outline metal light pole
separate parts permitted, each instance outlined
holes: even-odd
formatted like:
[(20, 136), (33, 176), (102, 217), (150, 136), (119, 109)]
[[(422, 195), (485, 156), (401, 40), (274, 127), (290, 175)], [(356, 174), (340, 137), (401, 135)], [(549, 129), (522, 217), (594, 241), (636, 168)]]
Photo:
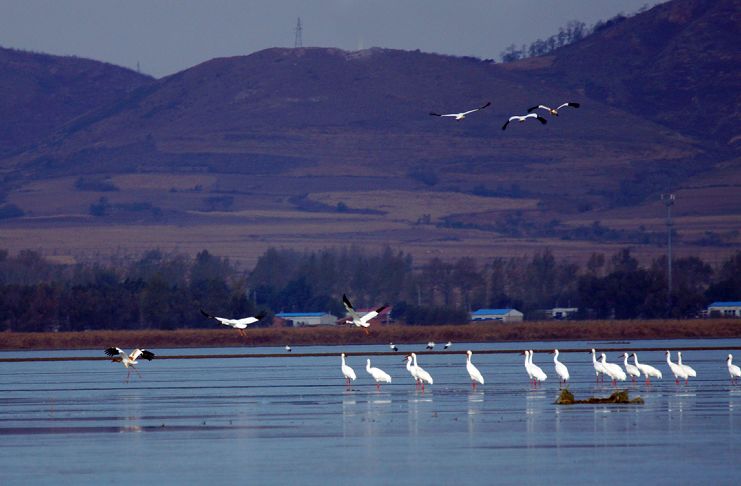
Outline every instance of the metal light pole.
[(668, 289), (667, 298), (667, 312), (671, 314), (672, 306), (672, 229), (671, 208), (674, 204), (675, 200), (675, 195), (672, 193), (667, 193), (665, 194), (661, 194), (661, 199), (664, 203), (667, 209), (667, 218), (666, 222), (667, 228), (667, 276), (667, 285)]
[(294, 44), (294, 48), (303, 48), (302, 33), (303, 28), (302, 25), (301, 19), (299, 16), (296, 26), (294, 30), (295, 35)]

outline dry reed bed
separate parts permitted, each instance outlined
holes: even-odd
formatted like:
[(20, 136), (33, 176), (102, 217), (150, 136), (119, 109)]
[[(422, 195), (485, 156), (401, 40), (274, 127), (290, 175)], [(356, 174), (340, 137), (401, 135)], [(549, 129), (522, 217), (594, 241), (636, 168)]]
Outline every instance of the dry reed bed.
[(526, 322), (509, 324), (495, 323), (482, 323), (463, 325), (417, 326), (374, 326), (368, 336), (361, 329), (348, 327), (296, 328), (269, 328), (248, 330), (246, 338), (234, 331), (217, 329), (198, 330), (184, 329), (171, 331), (157, 330), (143, 330), (42, 333), (0, 333), (0, 350), (102, 349), (111, 346), (126, 348), (140, 347), (153, 348), (221, 347), (242, 346), (322, 345), (407, 343), (446, 342), (482, 342), (580, 340), (672, 339), (683, 338), (741, 338), (741, 319), (707, 319), (700, 320), (569, 321)]

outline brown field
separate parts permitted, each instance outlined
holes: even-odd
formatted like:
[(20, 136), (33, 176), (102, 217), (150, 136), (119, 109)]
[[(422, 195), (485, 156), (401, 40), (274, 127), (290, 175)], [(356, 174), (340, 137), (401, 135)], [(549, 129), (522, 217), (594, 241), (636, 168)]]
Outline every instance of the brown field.
[[(27, 216), (3, 222), (0, 247), (13, 253), (30, 248), (61, 263), (103, 261), (112, 257), (136, 257), (153, 248), (192, 255), (204, 249), (250, 268), (269, 247), (312, 251), (354, 245), (374, 252), (387, 246), (410, 253), (419, 266), (433, 258), (450, 260), (469, 255), (483, 264), (495, 257), (524, 257), (548, 248), (557, 256), (582, 265), (594, 251), (611, 255), (627, 245), (644, 265), (665, 252), (664, 246), (570, 240), (553, 237), (510, 237), (490, 231), (438, 227), (433, 224), (414, 224), (427, 213), (435, 223), (448, 216), (466, 214), (465, 220), (486, 226), (511, 211), (522, 211), (526, 218), (545, 219), (555, 216), (567, 227), (589, 226), (597, 220), (607, 227), (622, 230), (664, 231), (665, 208), (656, 200), (636, 208), (625, 208), (558, 215), (545, 204), (547, 218), (537, 206), (544, 202), (537, 198), (481, 197), (463, 193), (411, 190), (400, 179), (358, 182), (319, 177), (297, 180), (264, 176), (258, 180), (240, 175), (178, 175), (155, 173), (117, 175), (111, 179), (121, 191), (103, 192), (75, 190), (73, 176), (31, 182), (8, 196), (8, 201), (24, 209)], [(741, 193), (733, 180), (721, 188), (715, 178), (678, 191), (674, 225), (680, 236), (675, 242), (675, 256), (698, 256), (712, 264), (719, 264), (741, 244), (741, 234), (732, 232), (741, 226)], [(150, 203), (164, 212), (158, 219), (145, 212), (98, 218), (88, 215), (89, 206), (103, 196), (113, 204)], [(319, 212), (303, 211), (290, 202), (290, 195), (308, 194), (308, 200), (326, 204), (330, 210)], [(207, 198), (224, 194), (234, 199), (230, 210), (208, 210)], [(724, 234), (725, 247), (692, 244), (708, 231)], [(339, 213), (331, 210), (339, 201), (354, 209), (376, 209), (386, 214)], [(285, 194), (261, 192), (279, 186)], [(471, 166), (470, 177), (494, 177), (480, 174)], [(365, 185), (379, 185), (377, 190), (360, 189)], [(192, 189), (202, 185), (203, 192)]]
[(521, 199), (482, 197), (468, 194), (414, 191), (397, 191), (377, 190), (375, 191), (365, 191), (318, 193), (310, 193), (310, 198), (325, 204), (334, 206), (342, 202), (355, 209), (371, 209), (385, 212), (387, 217), (393, 220), (404, 220), (413, 223), (424, 214), (429, 214), (433, 221), (458, 213), (536, 209), (537, 199)]
[(385, 344), (392, 342), (399, 344), (425, 343), (430, 340), (438, 342), (501, 342), (571, 340), (613, 340), (702, 338), (741, 338), (741, 319), (708, 319), (704, 320), (686, 320), (531, 322), (512, 324), (481, 324), (426, 326), (376, 326), (368, 336), (356, 328), (284, 328), (252, 329), (243, 339), (238, 333), (227, 330), (180, 330), (104, 331), (57, 333), (1, 333), (0, 349), (12, 350), (95, 349), (116, 346), (124, 348), (145, 347), (150, 349), (165, 348), (255, 346), (373, 344)]

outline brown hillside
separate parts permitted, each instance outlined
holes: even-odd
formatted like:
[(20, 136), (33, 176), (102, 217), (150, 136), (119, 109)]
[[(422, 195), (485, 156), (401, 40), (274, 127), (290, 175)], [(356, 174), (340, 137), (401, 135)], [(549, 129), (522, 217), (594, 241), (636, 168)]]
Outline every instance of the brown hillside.
[(150, 82), (152, 78), (124, 68), (105, 63), (74, 57), (55, 56), (8, 49), (0, 47), (0, 147), (0, 157), (42, 140), (63, 124), (92, 109), (114, 101), (136, 87)]
[(720, 149), (738, 154), (741, 116), (738, 108), (741, 104), (739, 69), (741, 65), (741, 51), (738, 46), (741, 38), (741, 0), (675, 0), (657, 6), (647, 12), (618, 22), (595, 33), (582, 41), (556, 51), (551, 62), (545, 68), (532, 70), (530, 75), (541, 76), (577, 89), (590, 99), (598, 100), (654, 121), (688, 135), (695, 136)]

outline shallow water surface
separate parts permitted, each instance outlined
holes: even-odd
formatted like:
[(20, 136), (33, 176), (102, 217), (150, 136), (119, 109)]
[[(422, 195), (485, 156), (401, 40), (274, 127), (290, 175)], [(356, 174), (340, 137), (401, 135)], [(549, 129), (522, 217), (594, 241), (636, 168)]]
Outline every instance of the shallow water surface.
[[(75, 361), (0, 363), (0, 480), (1, 484), (68, 483), (126, 483), (144, 481), (155, 484), (216, 482), (329, 484), (333, 483), (418, 484), (564, 483), (595, 481), (610, 484), (637, 481), (656, 483), (739, 483), (741, 449), (741, 385), (730, 385), (725, 362), (726, 350), (686, 351), (683, 358), (697, 370), (698, 378), (676, 386), (661, 351), (639, 351), (643, 347), (741, 346), (741, 340), (668, 341), (664, 342), (454, 344), (452, 355), (419, 355), (420, 364), (434, 376), (435, 384), (418, 391), (404, 366), (403, 351), (424, 351), (424, 345), (407, 345), (397, 355), (371, 356), (372, 363), (390, 373), (394, 382), (377, 390), (365, 369), (365, 356), (354, 355), (347, 358), (359, 377), (348, 391), (340, 373), (339, 352), (389, 351), (387, 346), (306, 347), (300, 352), (336, 352), (338, 356), (170, 360), (143, 362), (128, 384), (122, 365), (105, 361)], [(645, 405), (554, 406), (559, 387), (551, 355), (536, 351), (535, 360), (550, 377), (536, 389), (529, 384), (520, 354), (476, 354), (476, 349), (546, 349), (556, 345), (562, 348), (621, 348), (638, 350), (639, 360), (661, 369), (665, 378), (649, 386), (642, 382), (623, 384), (632, 394), (645, 398)], [(612, 384), (596, 384), (589, 354), (572, 352), (560, 354), (573, 376), (569, 389), (579, 398), (610, 395)], [(254, 353), (282, 353), (282, 347), (186, 350), (154, 350), (160, 355)], [(488, 382), (473, 391), (465, 369), (465, 350), (474, 349), (473, 360)], [(66, 351), (62, 352), (0, 353), (0, 357), (100, 356), (101, 351)], [(621, 362), (615, 350), (608, 353), (608, 361)]]

